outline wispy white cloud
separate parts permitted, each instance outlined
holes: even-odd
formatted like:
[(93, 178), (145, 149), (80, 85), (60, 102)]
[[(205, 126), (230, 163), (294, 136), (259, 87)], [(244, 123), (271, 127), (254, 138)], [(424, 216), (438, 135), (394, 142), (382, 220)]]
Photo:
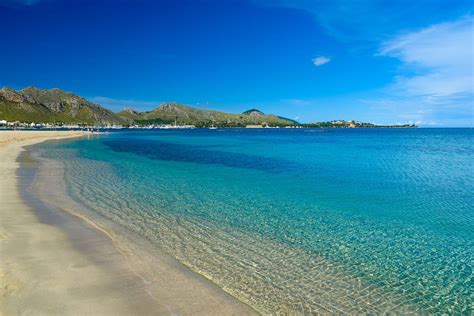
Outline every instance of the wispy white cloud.
[(448, 6), (444, 1), (421, 0), (408, 2), (401, 1), (357, 0), (358, 1), (336, 0), (250, 0), (257, 5), (271, 7), (283, 7), (302, 11), (314, 18), (315, 22), (329, 35), (342, 42), (360, 45), (364, 43), (375, 43), (408, 26), (415, 27), (421, 27), (440, 18), (448, 19), (459, 15), (459, 12), (472, 12), (472, 6), (465, 1), (457, 1)]
[(313, 105), (313, 101), (315, 100), (305, 99), (281, 99), (283, 100), (279, 100), (279, 103), (292, 106), (309, 106)]
[(318, 67), (323, 65), (331, 61), (331, 59), (327, 57), (322, 56), (318, 56), (312, 60), (313, 64)]
[(473, 52), (474, 20), (472, 16), (466, 16), (457, 21), (434, 25), (421, 30), (396, 37), (383, 44), (379, 54), (397, 58), (402, 61), (407, 69), (420, 73), (412, 76), (399, 76), (395, 84), (395, 88), (402, 89), (406, 93), (413, 95), (447, 96), (473, 92)]
[[(389, 102), (385, 99), (379, 101), (387, 105), (392, 103), (395, 107), (406, 110), (410, 108), (411, 115), (422, 121), (434, 117), (439, 120), (455, 120), (472, 125), (474, 100), (474, 63), (473, 59), (474, 51), (473, 45), (474, 27), (474, 20), (472, 16), (465, 16), (455, 21), (437, 24), (409, 33), (397, 36), (382, 44), (378, 55), (391, 57), (399, 59), (402, 64), (399, 75), (395, 77), (393, 83), (385, 90), (393, 102)], [(414, 116), (413, 109), (418, 110)], [(404, 115), (402, 111), (399, 115)]]
[(125, 108), (131, 108), (140, 111), (145, 111), (150, 110), (157, 107), (161, 102), (140, 101), (131, 99), (115, 99), (107, 97), (99, 96), (88, 98), (89, 101), (102, 105), (107, 108), (113, 111), (121, 111)]

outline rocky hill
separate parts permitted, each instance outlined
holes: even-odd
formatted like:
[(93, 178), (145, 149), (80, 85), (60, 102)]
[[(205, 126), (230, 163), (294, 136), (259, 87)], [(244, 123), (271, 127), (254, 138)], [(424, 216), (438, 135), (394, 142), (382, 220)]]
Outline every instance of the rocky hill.
[(30, 87), (18, 91), (4, 86), (0, 91), (0, 119), (11, 121), (53, 123), (61, 123), (92, 124), (97, 125), (119, 124), (123, 121), (114, 113), (77, 95), (57, 89), (46, 90)]
[(265, 114), (258, 110), (254, 109), (245, 112), (241, 114), (233, 114), (210, 110), (204, 110), (195, 108), (177, 103), (163, 103), (157, 109), (146, 112), (138, 112), (134, 110), (128, 109), (118, 113), (118, 116), (125, 120), (139, 124), (145, 125), (150, 124), (174, 124), (175, 122), (180, 125), (194, 125), (198, 127), (208, 127), (212, 126), (227, 127), (242, 127), (248, 125), (288, 126), (289, 125), (299, 124), (292, 120), (269, 114)]
[(264, 113), (257, 109), (252, 109), (248, 110), (242, 113), (243, 114), (250, 115), (248, 116), (260, 117), (264, 116)]
[(41, 123), (103, 125), (110, 125), (114, 124), (127, 125), (173, 124), (186, 125), (194, 125), (198, 127), (243, 127), (248, 125), (279, 126), (295, 125), (299, 123), (289, 119), (269, 114), (265, 114), (255, 108), (240, 114), (233, 114), (210, 110), (203, 110), (177, 103), (164, 103), (152, 111), (140, 112), (130, 109), (117, 113), (111, 112), (100, 105), (88, 101), (84, 98), (71, 93), (56, 89), (46, 90), (30, 87), (18, 91), (4, 86), (0, 91), (0, 120)]

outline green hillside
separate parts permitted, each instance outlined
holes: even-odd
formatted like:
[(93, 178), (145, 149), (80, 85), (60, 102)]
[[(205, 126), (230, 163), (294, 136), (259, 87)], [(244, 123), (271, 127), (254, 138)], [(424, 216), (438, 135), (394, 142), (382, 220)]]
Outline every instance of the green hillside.
[(210, 110), (203, 110), (184, 105), (177, 103), (162, 103), (160, 107), (154, 110), (146, 112), (139, 112), (132, 110), (127, 110), (117, 113), (119, 117), (130, 122), (134, 122), (141, 125), (156, 124), (174, 124), (175, 122), (179, 125), (194, 125), (197, 127), (208, 127), (212, 126), (221, 127), (244, 127), (248, 125), (287, 126), (297, 124), (297, 122), (284, 118), (273, 115), (267, 115), (257, 110), (253, 109), (240, 114), (232, 114)]
[(46, 90), (30, 87), (18, 91), (4, 86), (0, 91), (0, 120), (15, 121), (30, 123), (80, 124), (87, 125), (138, 125), (142, 126), (167, 124), (192, 125), (199, 127), (244, 127), (248, 125), (277, 126), (287, 126), (298, 125), (302, 127), (339, 128), (416, 127), (412, 125), (381, 126), (363, 122), (339, 120), (335, 121), (300, 124), (299, 122), (286, 118), (270, 114), (265, 114), (261, 111), (254, 108), (239, 114), (233, 114), (210, 110), (203, 110), (177, 103), (164, 103), (152, 111), (140, 112), (130, 109), (115, 113), (74, 94), (57, 89)]
[(133, 125), (137, 124), (143, 126), (153, 124), (157, 125), (164, 124), (193, 125), (197, 127), (244, 127), (248, 125), (279, 126), (298, 125), (298, 122), (285, 118), (269, 114), (265, 114), (255, 108), (240, 114), (232, 114), (216, 111), (199, 109), (177, 103), (163, 103), (155, 110), (144, 112), (139, 112), (132, 110), (125, 110), (118, 113), (114, 113), (77, 95), (57, 89), (44, 90), (33, 87), (28, 87), (18, 91), (6, 87), (0, 90), (0, 120), (41, 123), (103, 125), (110, 125), (114, 124), (125, 125)]
[(352, 121), (338, 120), (336, 121), (331, 121), (321, 122), (309, 123), (301, 124), (302, 127), (319, 128), (413, 128), (417, 126), (413, 124), (389, 125), (378, 125), (371, 123)]
[(74, 94), (57, 89), (46, 90), (30, 87), (17, 91), (6, 87), (0, 90), (0, 120), (43, 123), (64, 123), (87, 124), (101, 125), (116, 124), (121, 124), (122, 120), (114, 113), (102, 107)]

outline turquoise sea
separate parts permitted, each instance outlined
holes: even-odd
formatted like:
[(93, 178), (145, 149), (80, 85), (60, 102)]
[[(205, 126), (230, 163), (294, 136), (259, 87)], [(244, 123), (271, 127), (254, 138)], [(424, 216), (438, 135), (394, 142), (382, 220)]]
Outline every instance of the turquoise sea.
[(64, 162), (67, 192), (78, 204), (159, 247), (191, 269), (205, 276), (229, 293), (263, 313), (380, 313), (384, 312), (450, 314), (472, 314), (474, 310), (474, 129), (465, 129), (196, 129), (186, 130), (120, 131), (88, 139), (42, 144), (37, 148), (42, 157)]

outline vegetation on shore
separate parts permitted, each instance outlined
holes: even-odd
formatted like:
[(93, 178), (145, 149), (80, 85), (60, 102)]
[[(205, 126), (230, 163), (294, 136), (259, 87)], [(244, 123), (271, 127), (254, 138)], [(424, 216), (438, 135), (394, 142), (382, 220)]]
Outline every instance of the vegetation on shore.
[(18, 91), (6, 87), (0, 90), (0, 120), (26, 122), (49, 123), (79, 124), (88, 125), (98, 125), (119, 124), (123, 121), (112, 112), (79, 96), (58, 89), (44, 90), (33, 87), (28, 87)]
[(130, 109), (115, 113), (72, 93), (56, 89), (46, 90), (30, 87), (18, 91), (4, 86), (0, 91), (0, 121), (31, 123), (53, 124), (57, 125), (102, 126), (120, 125), (126, 127), (137, 127), (167, 125), (175, 125), (201, 127), (298, 127), (331, 128), (361, 128), (394, 127), (408, 128), (417, 126), (411, 125), (402, 125), (380, 126), (375, 124), (352, 121), (336, 121), (301, 124), (294, 120), (270, 114), (266, 114), (257, 109), (251, 109), (240, 114), (234, 114), (211, 110), (204, 110), (177, 103), (163, 103), (152, 111), (140, 112)]
[(338, 120), (336, 121), (318, 122), (301, 124), (302, 127), (317, 128), (414, 128), (417, 126), (413, 124), (408, 124), (386, 125), (378, 125), (371, 123), (352, 121)]
[(131, 124), (146, 125), (174, 124), (181, 125), (193, 125), (197, 127), (244, 127), (248, 125), (258, 125), (274, 127), (278, 126), (282, 127), (300, 124), (298, 122), (273, 115), (267, 115), (257, 110), (250, 110), (240, 114), (233, 114), (210, 110), (203, 110), (177, 103), (163, 103), (158, 108), (151, 111), (143, 112), (139, 112), (129, 109), (117, 113), (118, 116)]

